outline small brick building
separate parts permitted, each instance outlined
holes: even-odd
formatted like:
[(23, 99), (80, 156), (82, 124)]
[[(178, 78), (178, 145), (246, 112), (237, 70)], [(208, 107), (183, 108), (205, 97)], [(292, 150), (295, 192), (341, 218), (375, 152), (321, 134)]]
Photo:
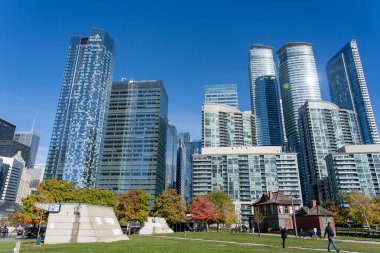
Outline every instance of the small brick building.
[(329, 221), (335, 231), (335, 226), (334, 221), (333, 214), (329, 211), (322, 207), (317, 205), (315, 200), (312, 200), (312, 208), (303, 207), (296, 212), (296, 219), (298, 232), (302, 230), (306, 234), (310, 229), (317, 228), (317, 235), (323, 236), (324, 231)]
[(265, 231), (276, 231), (280, 230), (280, 227), (285, 227), (288, 229), (293, 229), (293, 223), (292, 219), (293, 211), (293, 207), (297, 210), (301, 203), (300, 200), (295, 199), (293, 200), (280, 192), (269, 192), (264, 194), (256, 201), (252, 205), (254, 212), (259, 212), (263, 215), (264, 219), (260, 226), (260, 230)]

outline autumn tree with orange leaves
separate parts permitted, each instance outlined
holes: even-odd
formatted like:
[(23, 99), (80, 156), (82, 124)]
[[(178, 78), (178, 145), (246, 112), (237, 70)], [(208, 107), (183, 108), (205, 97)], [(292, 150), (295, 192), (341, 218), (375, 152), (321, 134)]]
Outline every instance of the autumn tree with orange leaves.
[(219, 217), (218, 216), (217, 208), (215, 206), (208, 196), (204, 195), (198, 195), (200, 196), (195, 196), (192, 200), (192, 202), (189, 209), (191, 214), (190, 220), (192, 220), (196, 222), (200, 225), (204, 225), (206, 229), (207, 232), (208, 230), (208, 225), (217, 221)]

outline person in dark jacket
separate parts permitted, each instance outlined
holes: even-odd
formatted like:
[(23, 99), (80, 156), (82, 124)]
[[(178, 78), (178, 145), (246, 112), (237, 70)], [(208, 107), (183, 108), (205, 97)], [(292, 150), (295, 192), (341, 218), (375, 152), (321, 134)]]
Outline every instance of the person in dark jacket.
[(331, 244), (332, 244), (336, 251), (339, 252), (341, 251), (336, 247), (334, 240), (334, 232), (331, 226), (331, 224), (329, 221), (328, 224), (325, 230), (324, 236), (324, 240), (327, 234), (328, 240), (328, 251), (330, 251), (330, 248)]
[(285, 243), (286, 245), (287, 231), (285, 227), (281, 227), (280, 233), (281, 232), (282, 243), (282, 247), (284, 248), (286, 247)]

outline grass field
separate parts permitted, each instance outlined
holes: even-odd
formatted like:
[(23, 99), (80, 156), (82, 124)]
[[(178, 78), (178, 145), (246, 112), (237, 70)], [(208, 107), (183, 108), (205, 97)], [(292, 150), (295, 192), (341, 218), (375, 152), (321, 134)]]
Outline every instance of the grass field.
[[(244, 243), (252, 243), (267, 244), (275, 246), (280, 246), (282, 242), (280, 236), (274, 236), (264, 235), (260, 237), (256, 234), (245, 234), (219, 233), (213, 232), (215, 233), (187, 233), (187, 238), (194, 238), (210, 240), (229, 241), (239, 242)], [(351, 242), (346, 242), (336, 241), (337, 247), (342, 250), (362, 252), (370, 252), (368, 253), (380, 252), (380, 244), (367, 244)], [(294, 238), (289, 237), (287, 240), (287, 246), (293, 247), (291, 246), (297, 247), (327, 249), (327, 240), (317, 240)], [(183, 237), (185, 235), (182, 233), (176, 233), (167, 236), (179, 237)], [(343, 239), (348, 239), (347, 237)]]
[[(171, 234), (169, 238), (165, 238), (157, 236), (144, 236), (132, 235), (129, 241), (110, 243), (70, 244), (35, 246), (32, 241), (22, 243), (21, 253), (31, 252), (54, 253), (66, 252), (71, 253), (139, 253), (201, 253), (220, 252), (222, 253), (229, 252), (243, 253), (248, 252), (279, 252), (283, 253), (292, 252), (317, 252), (319, 251), (307, 250), (284, 249), (276, 247), (252, 246), (214, 242), (210, 242), (187, 240), (182, 240), (172, 237), (183, 237), (183, 233)], [(212, 240), (242, 242), (265, 244), (280, 246), (281, 242), (280, 237), (270, 236), (266, 236), (258, 237), (257, 235), (247, 234), (213, 233), (187, 233), (186, 239), (192, 239), (199, 238), (199, 239)], [(338, 246), (343, 250), (374, 253), (380, 252), (380, 245), (375, 245), (341, 242), (337, 242)], [(288, 246), (298, 246), (308, 248), (313, 248), (326, 249), (328, 241), (288, 238)], [(15, 242), (3, 243), (0, 240), (0, 252), (12, 252)]]

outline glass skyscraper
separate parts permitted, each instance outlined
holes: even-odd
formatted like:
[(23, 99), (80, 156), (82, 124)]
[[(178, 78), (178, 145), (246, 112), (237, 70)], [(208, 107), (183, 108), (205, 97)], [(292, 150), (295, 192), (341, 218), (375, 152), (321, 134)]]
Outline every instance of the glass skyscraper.
[(380, 143), (379, 136), (366, 83), (357, 45), (356, 40), (351, 40), (337, 53), (328, 62), (326, 68), (332, 102), (339, 106), (341, 108), (355, 111), (357, 114), (362, 138), (365, 144), (376, 144)]
[(331, 198), (331, 191), (329, 188), (328, 180), (323, 180), (328, 177), (328, 171), (325, 158), (328, 153), (333, 152), (345, 145), (356, 145), (361, 143), (356, 114), (352, 111), (344, 109), (340, 109), (333, 103), (321, 101), (308, 101), (299, 109), (299, 125), (302, 147), (302, 151), (304, 166), (307, 176), (309, 198), (319, 200), (319, 203)]
[[(321, 100), (321, 95), (320, 88), (315, 61), (312, 48), (312, 44), (308, 43), (296, 42), (294, 43), (289, 43), (280, 48), (277, 52), (279, 60), (279, 76), (285, 125), (286, 134), (288, 145), (292, 151), (295, 151), (299, 154), (298, 157), (302, 190), (305, 195), (308, 189), (307, 184), (305, 171), (303, 167), (302, 155), (298, 125), (298, 109), (308, 100)], [(304, 195), (303, 197), (304, 203), (310, 204), (310, 200)]]
[(235, 108), (238, 108), (238, 100), (237, 85), (235, 84), (216, 84), (214, 85), (206, 85), (205, 88), (205, 103), (212, 103), (225, 104)]
[(166, 162), (165, 183), (165, 189), (176, 188), (175, 184), (176, 180), (177, 158), (178, 141), (177, 136), (177, 131), (175, 125), (168, 123), (167, 128), (167, 132), (166, 153)]
[(115, 45), (113, 40), (105, 30), (97, 29), (93, 28), (89, 36), (76, 36), (72, 37), (69, 48), (58, 104), (56, 115), (54, 123), (44, 178), (56, 178), (74, 182), (78, 188), (94, 184), (100, 158), (102, 142), (104, 131), (104, 124), (105, 115), (111, 89), (115, 52)]
[(97, 179), (97, 187), (110, 190), (117, 194), (125, 192), (131, 189), (142, 189), (151, 194), (151, 202), (165, 189), (166, 162), (165, 164), (167, 136), (167, 130), (168, 122), (167, 118), (168, 112), (168, 98), (164, 87), (161, 81), (157, 80), (139, 81), (117, 82), (112, 85), (112, 91), (107, 116), (103, 150), (100, 168)]
[(279, 146), (283, 145), (283, 138), (282, 119), (280, 97), (278, 89), (277, 75), (273, 55), (273, 47), (255, 44), (250, 47), (249, 62), (249, 74), (251, 98), (251, 108), (252, 112), (256, 117), (256, 127), (257, 145), (262, 146)]
[(35, 163), (39, 145), (40, 137), (40, 136), (33, 131), (30, 132), (16, 132), (14, 136), (14, 140), (18, 142), (26, 145), (31, 148), (30, 149), (29, 158), (29, 164), (26, 166), (29, 168), (34, 168)]

